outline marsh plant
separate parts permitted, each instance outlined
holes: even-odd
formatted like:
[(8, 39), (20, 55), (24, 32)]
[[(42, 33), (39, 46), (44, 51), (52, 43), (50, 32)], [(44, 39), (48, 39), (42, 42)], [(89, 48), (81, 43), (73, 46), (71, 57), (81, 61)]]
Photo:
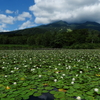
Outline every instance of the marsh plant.
[[(48, 92), (54, 96), (54, 100), (99, 100), (100, 98), (100, 51), (98, 50), (72, 50), (68, 49), (70, 50), (1, 50), (0, 53), (0, 100), (20, 100), (22, 99), (27, 100), (31, 94), (32, 96), (38, 97), (42, 95), (42, 93), (48, 93)], [(56, 90), (53, 89), (56, 88)]]

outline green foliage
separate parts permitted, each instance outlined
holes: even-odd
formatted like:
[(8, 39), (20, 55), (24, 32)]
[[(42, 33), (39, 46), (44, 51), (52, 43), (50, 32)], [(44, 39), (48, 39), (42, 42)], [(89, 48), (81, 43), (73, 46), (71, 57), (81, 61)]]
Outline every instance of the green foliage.
[[(66, 98), (69, 100), (76, 100), (77, 97), (82, 97), (80, 98), (86, 100), (90, 100), (94, 99), (95, 100), (100, 98), (100, 84), (99, 80), (100, 74), (100, 67), (99, 69), (100, 61), (99, 63), (100, 57), (100, 52), (98, 49), (93, 50), (89, 49), (85, 50), (80, 50), (60, 49), (62, 50), (59, 49), (55, 50), (1, 50), (0, 53), (0, 66), (1, 64), (0, 71), (0, 100), (15, 100), (28, 99), (30, 95), (36, 96), (37, 97), (42, 95), (42, 93), (48, 93), (52, 94), (55, 98), (54, 100), (66, 100)], [(6, 89), (5, 86), (9, 86), (11, 88)], [(53, 79), (57, 79), (56, 83)], [(73, 80), (74, 84), (71, 84)], [(15, 72), (10, 72), (13, 70)], [(13, 84), (16, 82), (18, 84)], [(79, 72), (82, 71), (82, 73)]]
[[(1, 34), (0, 37), (1, 42), (0, 40), (0, 42), (1, 46), (0, 44), (0, 49), (28, 49), (45, 48), (62, 48), (79, 49), (95, 49), (100, 48), (100, 32), (96, 30), (82, 29), (77, 29), (72, 31), (71, 29), (67, 29), (65, 30), (61, 29), (64, 31), (58, 31), (58, 30), (56, 31), (52, 30), (54, 31), (49, 31), (49, 30), (43, 33), (39, 34), (36, 33), (32, 34), (30, 33), (26, 34), (27, 32), (27, 30), (23, 30), (25, 31), (25, 35), (24, 32), (22, 35), (20, 32), (22, 32), (23, 31), (19, 31), (19, 32), (18, 34), (14, 34), (17, 32), (10, 34)], [(40, 28), (36, 29), (34, 29), (34, 32), (38, 30), (40, 33)], [(63, 22), (62, 24), (64, 24)], [(14, 46), (11, 46), (12, 45)]]
[(72, 30), (71, 29), (67, 29), (67, 32), (72, 32)]

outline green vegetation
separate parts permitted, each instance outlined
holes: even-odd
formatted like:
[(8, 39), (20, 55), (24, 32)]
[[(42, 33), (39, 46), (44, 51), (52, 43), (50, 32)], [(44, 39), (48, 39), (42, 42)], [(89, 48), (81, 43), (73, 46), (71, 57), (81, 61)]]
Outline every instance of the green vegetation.
[(23, 50), (24, 48), (24, 50), (37, 49), (39, 48), (40, 50), (41, 46), (35, 46), (23, 45), (11, 44), (1, 44), (0, 46), (0, 50), (17, 50), (15, 49), (19, 50)]
[(27, 49), (44, 48), (59, 48), (76, 49), (99, 49), (100, 47), (100, 32), (96, 30), (82, 29), (74, 30), (68, 29), (65, 31), (61, 29), (60, 31), (51, 32), (49, 31), (45, 33), (41, 34), (23, 34), (25, 35), (19, 34), (4, 34), (0, 35), (0, 49)]
[[(0, 100), (15, 100), (28, 99), (30, 95), (36, 96), (40, 96), (43, 93), (48, 93), (48, 92), (54, 95), (54, 100), (64, 100), (68, 99), (69, 100), (77, 100), (81, 99), (88, 100), (99, 100), (100, 96), (100, 50), (94, 50), (84, 49), (78, 50), (72, 49), (74, 50), (68, 49), (64, 49), (60, 50), (59, 49), (55, 50), (0, 50)], [(54, 89), (55, 87), (57, 90), (56, 92)]]
[(59, 48), (76, 49), (99, 49), (100, 47), (100, 24), (99, 24), (95, 22), (87, 22), (79, 24), (69, 24), (66, 22), (62, 21), (58, 21), (47, 25), (42, 25), (37, 27), (21, 30), (14, 31), (10, 32), (1, 32), (0, 35), (0, 49), (28, 49), (45, 48)]

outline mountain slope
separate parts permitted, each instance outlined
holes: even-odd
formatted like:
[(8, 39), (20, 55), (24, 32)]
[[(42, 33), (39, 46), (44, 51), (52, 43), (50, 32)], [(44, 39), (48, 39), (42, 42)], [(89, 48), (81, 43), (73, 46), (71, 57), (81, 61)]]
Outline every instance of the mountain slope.
[(67, 31), (67, 29), (73, 29), (71, 30), (78, 29), (85, 29), (83, 28), (88, 29), (92, 29), (100, 31), (100, 24), (95, 22), (90, 22), (88, 21), (84, 23), (72, 23), (70, 24), (64, 21), (56, 21), (56, 22), (45, 25), (37, 26), (38, 27), (29, 28), (21, 30), (14, 31), (8, 32), (0, 32), (0, 34), (17, 34), (21, 35), (28, 34), (39, 34), (47, 32), (51, 32), (58, 31), (56, 32), (63, 31)]
[(75, 29), (84, 29), (82, 28), (90, 29), (99, 30), (100, 32), (100, 24), (95, 22), (91, 22), (87, 21), (87, 22), (80, 24), (76, 25), (76, 23), (75, 26), (76, 26)]
[(47, 25), (38, 26), (41, 28), (46, 29), (56, 30), (63, 29), (63, 30), (70, 29), (74, 30), (75, 29), (85, 29), (83, 28), (90, 29), (99, 30), (100, 32), (100, 24), (95, 22), (90, 22), (88, 21), (84, 23), (72, 23), (70, 24), (64, 21), (60, 21), (52, 23), (51, 23)]

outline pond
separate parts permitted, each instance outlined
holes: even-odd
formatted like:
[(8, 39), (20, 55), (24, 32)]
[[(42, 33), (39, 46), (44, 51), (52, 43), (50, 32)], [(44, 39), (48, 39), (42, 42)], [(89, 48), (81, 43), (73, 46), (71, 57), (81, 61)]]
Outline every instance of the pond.
[[(54, 96), (52, 94), (48, 93), (43, 93), (41, 96), (37, 97), (36, 97), (32, 95), (29, 97), (30, 98), (26, 100), (54, 100)], [(22, 100), (24, 100), (23, 98)]]

